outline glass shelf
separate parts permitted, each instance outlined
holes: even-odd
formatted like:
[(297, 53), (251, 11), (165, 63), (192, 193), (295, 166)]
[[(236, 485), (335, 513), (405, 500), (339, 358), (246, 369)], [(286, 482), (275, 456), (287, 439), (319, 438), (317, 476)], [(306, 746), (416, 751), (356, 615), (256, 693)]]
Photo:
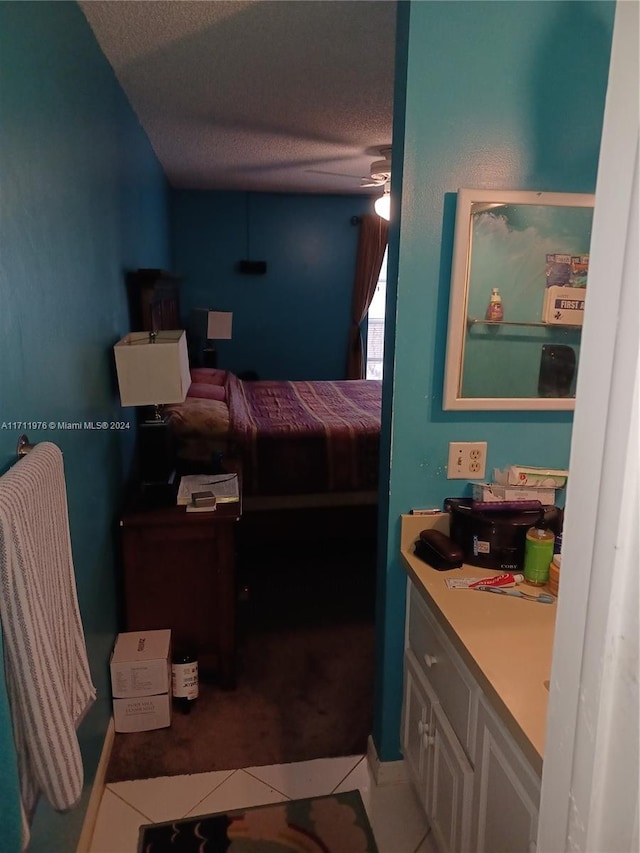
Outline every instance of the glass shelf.
[(466, 322), (469, 329), (475, 326), (491, 326), (498, 327), (502, 326), (540, 328), (545, 328), (550, 329), (559, 328), (580, 329), (581, 326), (574, 324), (568, 324), (546, 323), (541, 321), (533, 322), (491, 321), (478, 318), (474, 318), (468, 317)]

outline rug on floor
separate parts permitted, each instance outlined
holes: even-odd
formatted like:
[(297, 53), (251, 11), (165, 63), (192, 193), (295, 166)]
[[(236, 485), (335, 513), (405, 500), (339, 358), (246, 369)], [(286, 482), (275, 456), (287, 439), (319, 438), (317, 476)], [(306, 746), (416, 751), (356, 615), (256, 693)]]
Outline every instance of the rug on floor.
[(141, 826), (139, 840), (138, 853), (197, 853), (205, 848), (210, 853), (231, 853), (236, 850), (246, 853), (308, 853), (314, 851), (329, 853), (377, 853), (377, 848), (360, 793), (356, 790), (332, 795), (289, 801), (168, 822)]
[(201, 693), (190, 715), (174, 712), (171, 727), (154, 731), (116, 734), (105, 781), (112, 782), (286, 763), (341, 756), (365, 754), (372, 723), (374, 639), (372, 623), (289, 628), (256, 633), (243, 641), (236, 690), (227, 691), (201, 683)]

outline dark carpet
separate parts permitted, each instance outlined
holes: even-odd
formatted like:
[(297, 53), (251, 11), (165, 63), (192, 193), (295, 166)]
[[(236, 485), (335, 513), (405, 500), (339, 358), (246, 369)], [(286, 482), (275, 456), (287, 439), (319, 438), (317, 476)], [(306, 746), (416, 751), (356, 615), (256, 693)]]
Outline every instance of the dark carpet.
[(321, 549), (304, 556), (279, 553), (278, 558), (254, 560), (246, 556), (240, 571), (237, 688), (225, 691), (212, 684), (201, 683), (199, 698), (188, 716), (174, 711), (171, 728), (147, 732), (116, 734), (106, 782), (250, 767), (365, 753), (372, 722), (374, 641), (373, 622), (375, 575), (375, 554), (366, 548), (353, 552)]
[(142, 853), (198, 853), (204, 849), (213, 853), (224, 853), (238, 843), (244, 853), (263, 853), (267, 849), (273, 853), (308, 853), (311, 849), (331, 853), (377, 853), (377, 847), (359, 791), (349, 791), (344, 793), (292, 801), (210, 815), (203, 815), (177, 821), (141, 826), (138, 850)]

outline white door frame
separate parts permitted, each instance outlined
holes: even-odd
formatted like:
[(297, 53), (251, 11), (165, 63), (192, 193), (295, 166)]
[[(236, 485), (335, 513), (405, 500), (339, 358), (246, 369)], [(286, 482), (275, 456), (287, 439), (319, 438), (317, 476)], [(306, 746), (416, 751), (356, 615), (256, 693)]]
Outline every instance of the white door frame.
[(638, 850), (638, 525), (639, 451), (638, 428), (639, 382), (638, 223), (638, 1), (628, 0), (617, 4), (599, 165), (590, 256), (589, 288), (582, 339), (563, 541), (563, 559), (552, 668), (537, 848), (540, 853), (575, 851), (609, 853)]

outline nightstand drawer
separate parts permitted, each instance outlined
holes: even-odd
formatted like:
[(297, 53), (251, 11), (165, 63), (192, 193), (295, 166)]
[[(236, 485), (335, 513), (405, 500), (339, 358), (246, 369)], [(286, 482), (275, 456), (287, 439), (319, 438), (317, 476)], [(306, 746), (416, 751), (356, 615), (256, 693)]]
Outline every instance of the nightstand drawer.
[(468, 754), (472, 759), (475, 719), (477, 704), (477, 692), (475, 682), (439, 626), (435, 622), (424, 602), (413, 586), (411, 585), (407, 631), (407, 646), (413, 652), (423, 673), (434, 689), (455, 733), (465, 748)]

